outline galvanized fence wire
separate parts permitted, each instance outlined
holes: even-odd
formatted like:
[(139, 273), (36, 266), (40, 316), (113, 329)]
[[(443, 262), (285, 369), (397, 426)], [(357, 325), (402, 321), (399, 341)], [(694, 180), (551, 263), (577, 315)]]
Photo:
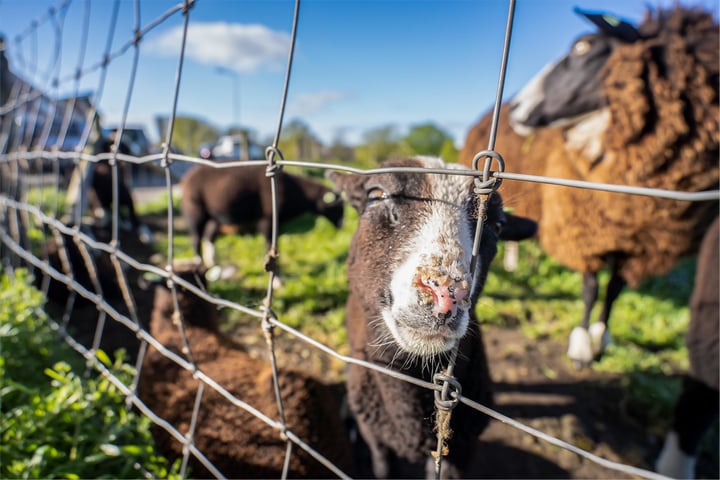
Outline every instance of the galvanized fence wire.
[[(0, 221), (0, 244), (4, 249), (3, 263), (10, 274), (17, 265), (16, 259), (66, 286), (70, 292), (63, 318), (54, 324), (62, 338), (84, 357), (89, 365), (106, 377), (126, 395), (128, 405), (138, 409), (183, 446), (181, 473), (185, 474), (191, 454), (218, 479), (225, 477), (195, 445), (194, 433), (206, 388), (212, 389), (238, 408), (245, 410), (276, 430), (280, 439), (287, 442), (282, 478), (286, 478), (294, 446), (302, 449), (341, 478), (350, 477), (297, 435), (287, 426), (279, 384), (280, 369), (276, 363), (274, 330), (278, 328), (329, 357), (381, 372), (395, 378), (436, 392), (445, 399), (463, 403), (495, 419), (614, 471), (645, 478), (664, 478), (652, 472), (607, 460), (507, 417), (451, 390), (452, 368), (437, 383), (429, 382), (377, 365), (344, 355), (282, 322), (272, 307), (275, 272), (273, 265), (277, 257), (278, 209), (276, 191), (276, 173), (285, 165), (362, 174), (403, 172), (475, 176), (478, 195), (486, 194), (499, 186), (502, 180), (526, 181), (686, 201), (720, 200), (720, 191), (683, 192), (518, 174), (505, 171), (504, 159), (494, 149), (494, 145), (514, 14), (514, 0), (510, 0), (501, 68), (488, 150), (477, 153), (471, 170), (396, 168), (359, 169), (346, 166), (284, 159), (279, 144), (290, 83), (295, 40), (299, 23), (300, 1), (295, 2), (291, 40), (277, 128), (272, 145), (267, 147), (265, 160), (217, 163), (197, 157), (172, 153), (170, 149), (181, 83), (186, 40), (191, 11), (197, 0), (184, 0), (142, 26), (140, 18), (141, 1), (134, 0), (134, 35), (117, 50), (111, 51), (117, 20), (118, 0), (113, 6), (105, 52), (98, 62), (85, 66), (90, 0), (84, 0), (82, 40), (74, 73), (60, 79), (61, 43), (65, 12), (72, 0), (64, 0), (33, 21), (23, 33), (14, 39), (17, 65), (34, 76), (37, 71), (37, 30), (45, 22), (52, 22), (56, 30), (54, 56), (45, 76), (49, 89), (34, 88), (30, 83), (16, 82), (5, 105), (0, 106), (0, 116), (4, 116), (0, 131)], [(176, 161), (207, 165), (216, 168), (265, 165), (273, 193), (272, 240), (267, 259), (268, 287), (262, 307), (256, 309), (214, 296), (181, 278), (173, 270), (175, 235), (172, 208), (168, 208), (168, 247), (166, 268), (141, 262), (124, 252), (118, 238), (119, 215), (118, 202), (119, 164), (153, 165), (159, 162), (164, 171), (168, 206), (173, 204), (173, 180), (169, 167)], [(219, 308), (228, 308), (258, 319), (258, 324), (265, 337), (273, 374), (273, 382), (279, 414), (277, 419), (270, 418), (226, 389), (204, 373), (194, 361), (183, 322), (179, 322), (179, 332), (185, 347), (181, 356), (168, 349), (140, 325), (131, 289), (124, 272), (126, 268), (157, 275), (165, 279), (172, 293), (175, 308), (179, 312), (177, 289), (181, 287)], [(138, 157), (119, 153), (117, 148), (129, 111), (143, 39), (148, 32), (176, 14), (184, 16), (182, 44), (179, 56), (173, 100), (162, 153)], [(31, 161), (55, 160), (51, 179), (57, 184), (59, 180), (57, 165), (60, 159), (73, 161), (77, 171), (88, 172), (90, 166), (100, 161), (108, 161), (112, 169), (113, 208), (111, 214), (111, 241), (99, 242), (80, 228), (83, 204), (89, 181), (86, 175), (73, 211), (74, 222), (70, 224), (60, 217), (56, 199), (49, 215), (42, 195), (38, 205), (31, 204), (25, 197), (28, 187), (25, 176)], [(200, 386), (194, 404), (189, 431), (182, 432), (151, 410), (138, 396), (137, 387), (145, 355), (149, 346), (197, 378)], [(29, 149), (40, 118), (36, 102), (49, 91), (57, 93), (60, 85), (73, 84), (75, 95), (66, 105), (57, 145), (62, 143), (67, 132), (82, 78), (99, 70), (100, 79), (92, 101), (86, 112), (86, 126), (80, 146), (73, 152), (64, 152), (47, 143), (48, 133), (43, 129), (39, 148)], [(96, 107), (102, 97), (108, 65), (133, 47), (133, 64), (114, 150), (110, 153), (88, 154), (83, 151), (92, 133), (97, 117)], [(134, 333), (141, 342), (134, 379), (129, 386), (122, 383), (96, 357), (106, 319), (119, 323)], [(66, 253), (61, 250), (63, 273), (51, 266), (45, 251), (39, 256), (33, 253), (24, 238), (23, 227), (30, 219), (62, 245), (70, 241), (79, 248), (95, 291), (88, 290), (74, 278), (73, 267)], [(77, 295), (95, 304), (101, 314), (90, 349), (69, 334), (67, 326)], [(123, 314), (104, 299), (94, 259), (96, 251), (110, 255), (128, 314)], [(34, 109), (36, 114), (20, 134), (11, 135), (12, 116)], [(32, 44), (30, 58), (25, 58), (20, 47), (26, 39)], [(498, 170), (492, 170), (493, 159), (498, 163)], [(57, 108), (57, 98), (50, 102)], [(478, 163), (484, 159), (483, 169)]]

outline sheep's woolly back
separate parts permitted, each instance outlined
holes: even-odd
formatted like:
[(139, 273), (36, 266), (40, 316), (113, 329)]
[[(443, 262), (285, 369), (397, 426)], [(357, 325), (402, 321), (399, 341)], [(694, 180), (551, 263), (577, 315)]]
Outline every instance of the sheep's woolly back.
[[(516, 152), (518, 140), (531, 141), (537, 148), (527, 148), (528, 155), (513, 168), (512, 157), (508, 158), (506, 170), (562, 178), (686, 191), (718, 189), (720, 173), (718, 160), (720, 133), (718, 101), (718, 25), (708, 12), (679, 7), (650, 15), (640, 28), (643, 38), (635, 43), (619, 46), (608, 60), (604, 73), (604, 88), (610, 120), (602, 138), (603, 147), (600, 158), (589, 158), (579, 151), (571, 149), (566, 142), (551, 147), (538, 139), (552, 138), (555, 128), (536, 129), (534, 140), (509, 133), (506, 119), (501, 118), (497, 149), (504, 156), (503, 147)], [(600, 271), (610, 253), (621, 254), (620, 274), (632, 287), (648, 276), (665, 274), (680, 257), (695, 252), (706, 229), (718, 212), (718, 202), (695, 203), (563, 187), (530, 185), (519, 188), (536, 193), (516, 195), (504, 192), (512, 183), (506, 182), (499, 188), (509, 206), (520, 205), (526, 195), (533, 205), (541, 198), (539, 237), (546, 252), (570, 268), (583, 272)]]
[[(604, 154), (600, 161), (589, 167), (585, 180), (687, 191), (698, 191), (718, 188), (720, 171), (718, 163), (720, 132), (718, 102), (718, 26), (709, 13), (679, 8), (671, 11), (661, 11), (641, 24), (642, 40), (616, 49), (607, 62), (604, 83), (611, 119), (603, 136)], [(696, 250), (705, 230), (717, 212), (717, 203), (701, 204), (626, 195), (574, 192), (571, 204), (593, 202), (591, 209), (603, 222), (587, 222), (597, 226), (588, 232), (574, 232), (583, 239), (571, 243), (577, 245), (588, 244), (575, 268), (591, 263), (600, 263), (605, 254), (612, 251), (628, 252), (628, 258), (623, 263), (620, 274), (634, 287), (646, 276), (666, 273), (681, 256)], [(567, 253), (559, 241), (548, 241), (546, 234), (542, 245), (552, 255), (563, 259)], [(588, 241), (589, 235), (605, 238), (612, 236), (614, 244), (597, 245)], [(543, 198), (543, 208), (566, 197), (563, 191), (555, 201)], [(555, 230), (558, 226), (542, 225), (540, 236)], [(577, 218), (579, 212), (569, 212), (562, 216)], [(707, 55), (708, 48), (714, 49), (714, 55)], [(559, 176), (568, 172), (563, 168)]]

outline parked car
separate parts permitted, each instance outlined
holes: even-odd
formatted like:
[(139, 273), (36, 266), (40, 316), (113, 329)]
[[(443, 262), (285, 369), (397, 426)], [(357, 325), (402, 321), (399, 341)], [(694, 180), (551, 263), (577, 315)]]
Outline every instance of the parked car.
[[(134, 156), (141, 157), (153, 153), (154, 149), (145, 132), (145, 128), (141, 126), (126, 126), (123, 128), (123, 132), (121, 141), (127, 145)], [(103, 135), (114, 139), (116, 133), (119, 127), (115, 126), (103, 128)]]
[[(241, 160), (255, 160), (264, 159), (265, 157), (263, 148), (249, 140), (247, 142), (247, 153), (245, 150), (245, 141), (243, 135), (229, 135), (220, 137), (211, 149), (211, 157), (203, 157), (205, 158)], [(202, 157), (202, 149), (201, 154)]]

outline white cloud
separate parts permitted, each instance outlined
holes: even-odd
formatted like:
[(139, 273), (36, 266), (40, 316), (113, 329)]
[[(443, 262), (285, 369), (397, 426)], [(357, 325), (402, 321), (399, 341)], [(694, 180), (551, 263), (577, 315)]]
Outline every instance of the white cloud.
[[(186, 56), (200, 63), (223, 66), (241, 72), (252, 72), (264, 69), (276, 70), (283, 67), (287, 57), (291, 36), (286, 32), (274, 31), (260, 24), (245, 24), (221, 22), (197, 23), (189, 24), (186, 48)], [(182, 27), (178, 26), (161, 33), (158, 37), (150, 38), (146, 47), (150, 52), (162, 55), (178, 55), (182, 37)]]
[(345, 100), (353, 98), (353, 95), (347, 92), (329, 90), (317, 92), (294, 95), (290, 93), (288, 109), (292, 115), (309, 115), (323, 111), (329, 106), (335, 103)]

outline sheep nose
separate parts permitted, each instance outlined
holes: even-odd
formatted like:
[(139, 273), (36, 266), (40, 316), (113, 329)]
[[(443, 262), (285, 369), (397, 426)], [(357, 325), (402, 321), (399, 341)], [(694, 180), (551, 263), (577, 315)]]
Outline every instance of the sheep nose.
[(469, 285), (466, 279), (462, 278), (453, 278), (442, 272), (435, 271), (428, 274), (419, 274), (416, 280), (416, 284), (418, 288), (421, 301), (427, 306), (431, 308), (431, 313), (440, 318), (448, 319), (456, 316), (459, 308), (465, 308), (469, 306)]

